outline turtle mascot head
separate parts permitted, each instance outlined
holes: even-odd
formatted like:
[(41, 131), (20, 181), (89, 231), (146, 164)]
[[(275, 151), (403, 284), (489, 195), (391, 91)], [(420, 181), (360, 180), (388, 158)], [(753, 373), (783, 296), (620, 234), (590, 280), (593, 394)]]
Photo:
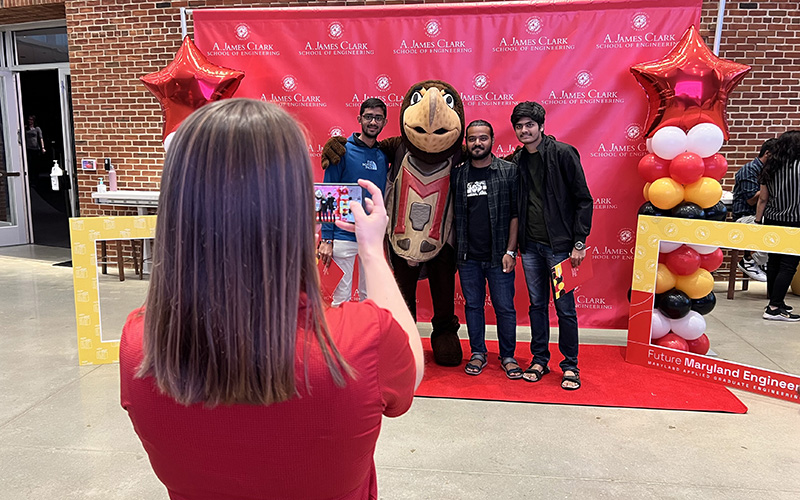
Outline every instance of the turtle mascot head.
[(431, 163), (437, 163), (445, 160), (461, 149), (465, 130), (465, 125), (463, 104), (459, 94), (450, 84), (439, 80), (427, 80), (412, 85), (405, 96), (402, 104), (400, 116), (400, 127), (402, 136), (411, 152), (422, 160)]

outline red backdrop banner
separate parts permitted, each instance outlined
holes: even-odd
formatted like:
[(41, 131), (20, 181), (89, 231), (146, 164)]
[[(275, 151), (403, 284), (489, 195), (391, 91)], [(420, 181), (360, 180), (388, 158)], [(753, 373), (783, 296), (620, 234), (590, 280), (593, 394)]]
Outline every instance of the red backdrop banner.
[[(514, 104), (528, 99), (542, 103), (547, 111), (545, 132), (578, 148), (595, 203), (593, 225), (588, 244), (594, 247), (594, 278), (575, 291), (581, 327), (626, 329), (628, 305), (626, 296), (631, 280), (637, 210), (642, 201), (642, 185), (635, 166), (646, 151), (643, 134), (647, 103), (643, 90), (630, 75), (629, 66), (664, 57), (690, 25), (699, 23), (702, 0), (535, 2), (280, 9), (221, 9), (193, 11), (195, 42), (213, 63), (246, 72), (236, 96), (272, 101), (284, 107), (310, 130), (309, 152), (315, 162), (330, 135), (348, 135), (357, 130), (356, 118), (362, 100), (379, 96), (388, 106), (389, 120), (381, 138), (399, 135), (399, 107), (408, 86), (423, 79), (443, 79), (459, 90), (465, 105), (466, 121), (483, 118), (493, 124), (496, 132), (495, 155), (507, 155), (518, 144), (509, 121)], [(518, 263), (516, 301), (519, 325), (528, 325), (528, 301), (522, 268)], [(418, 319), (425, 322), (432, 316), (427, 282), (422, 282), (419, 294)], [(456, 307), (463, 320), (463, 298), (457, 290)], [(487, 322), (494, 323), (493, 311), (487, 307)]]

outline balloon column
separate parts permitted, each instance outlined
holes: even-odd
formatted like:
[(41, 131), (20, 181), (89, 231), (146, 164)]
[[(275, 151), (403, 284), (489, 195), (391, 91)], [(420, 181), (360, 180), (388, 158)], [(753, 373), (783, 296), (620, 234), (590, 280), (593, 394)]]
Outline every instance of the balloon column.
[(711, 273), (719, 268), (723, 260), (722, 249), (701, 245), (687, 245), (662, 241), (657, 271), (655, 308), (652, 319), (651, 341), (658, 345), (693, 352), (699, 354), (706, 354), (709, 348), (709, 341), (705, 334), (706, 324), (703, 316), (712, 311), (716, 303), (716, 298), (713, 291), (714, 281)]
[[(688, 29), (675, 47), (662, 59), (632, 66), (631, 71), (648, 96), (649, 108), (646, 129), (648, 154), (638, 163), (638, 172), (645, 182), (643, 193), (645, 201), (638, 214), (724, 221), (728, 211), (721, 201), (722, 189), (720, 182), (729, 168), (726, 159), (718, 152), (728, 136), (726, 109), (729, 93), (744, 77), (751, 67), (716, 57), (706, 45), (693, 25)], [(720, 248), (686, 244), (661, 241), (650, 342), (665, 347), (706, 355), (710, 346), (704, 316), (713, 310), (716, 300), (713, 290), (714, 281), (711, 273), (721, 265), (724, 257)]]
[(693, 25), (684, 34), (680, 41), (663, 59), (634, 65), (629, 69), (648, 95), (649, 104), (647, 122), (645, 127), (649, 154), (642, 158), (638, 166), (639, 173), (646, 183), (644, 190), (645, 202), (639, 210), (639, 214), (725, 220), (727, 210), (720, 201), (722, 193), (720, 181), (727, 171), (727, 160), (718, 152), (728, 135), (726, 109), (729, 93), (744, 77), (751, 67), (717, 57), (707, 47)]
[(165, 148), (167, 148), (172, 134), (184, 119), (197, 109), (213, 101), (232, 97), (244, 76), (244, 72), (215, 65), (208, 60), (187, 35), (174, 58), (164, 69), (139, 78), (160, 102), (164, 116), (164, 124), (162, 134)]

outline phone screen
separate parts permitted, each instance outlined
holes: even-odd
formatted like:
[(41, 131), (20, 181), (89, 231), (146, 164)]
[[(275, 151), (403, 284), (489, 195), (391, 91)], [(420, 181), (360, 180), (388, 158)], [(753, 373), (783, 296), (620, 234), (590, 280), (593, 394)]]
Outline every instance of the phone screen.
[(357, 184), (350, 184), (314, 183), (314, 190), (316, 221), (319, 223), (330, 223), (339, 220), (350, 222), (355, 222), (350, 209), (350, 202), (355, 201), (362, 202), (362, 188)]

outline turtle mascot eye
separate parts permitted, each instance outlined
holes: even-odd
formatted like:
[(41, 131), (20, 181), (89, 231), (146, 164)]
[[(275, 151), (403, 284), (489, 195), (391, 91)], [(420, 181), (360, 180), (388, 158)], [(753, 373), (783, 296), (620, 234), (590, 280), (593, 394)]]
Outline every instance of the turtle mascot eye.
[[(443, 366), (458, 366), (464, 357), (457, 333), (459, 324), (454, 312), (456, 258), (453, 243), (453, 208), (449, 190), (451, 169), (462, 162), (465, 127), (464, 111), (459, 92), (448, 83), (437, 80), (427, 80), (412, 85), (406, 94), (400, 110), (400, 124), (401, 136), (380, 141), (380, 146), (391, 163), (385, 196), (389, 219), (388, 234), (390, 245), (390, 256), (396, 279), (407, 304), (416, 319), (416, 287), (420, 276), (427, 277), (431, 290), (433, 309), (431, 342), (435, 361)], [(337, 163), (343, 152), (340, 141), (332, 137), (327, 143), (322, 154), (323, 169), (330, 163)]]

